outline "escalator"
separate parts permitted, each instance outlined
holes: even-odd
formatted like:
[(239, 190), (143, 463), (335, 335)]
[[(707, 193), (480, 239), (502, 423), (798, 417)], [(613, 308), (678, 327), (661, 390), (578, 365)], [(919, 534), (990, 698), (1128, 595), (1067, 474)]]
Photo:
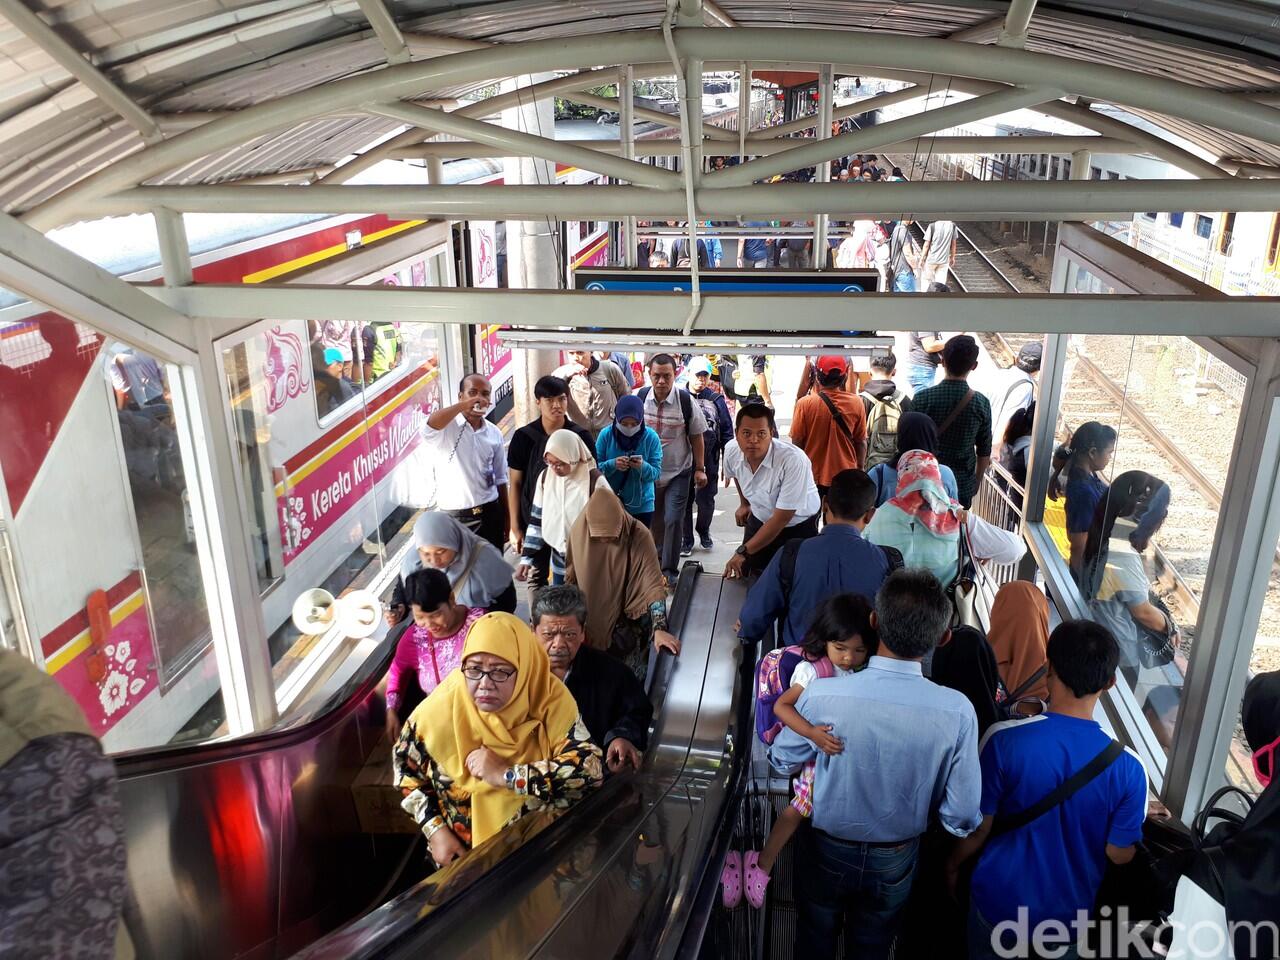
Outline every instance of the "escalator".
[(696, 957), (714, 900), (719, 871), (747, 768), (742, 749), (751, 738), (751, 663), (743, 663), (734, 627), (746, 589), (690, 563), (681, 574), (669, 619), (683, 646), (678, 660), (664, 653), (650, 668), (656, 725), (640, 772), (614, 778), (569, 812), (528, 815), (457, 863), (420, 880), (427, 852), (419, 834), (363, 833), (353, 811), (350, 784), (382, 732), (382, 702), (375, 690), (395, 647), (388, 637), (365, 675), (334, 696), (322, 717), (297, 728), (232, 742), (143, 754), (118, 760), (129, 847), (131, 902), (125, 918), (139, 958), (419, 957), (428, 946), (434, 955)]

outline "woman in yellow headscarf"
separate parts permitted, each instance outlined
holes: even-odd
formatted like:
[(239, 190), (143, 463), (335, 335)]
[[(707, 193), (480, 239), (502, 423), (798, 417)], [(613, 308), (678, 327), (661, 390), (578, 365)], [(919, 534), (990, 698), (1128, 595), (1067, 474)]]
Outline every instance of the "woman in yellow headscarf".
[(411, 714), (394, 749), (395, 782), (405, 795), (401, 805), (422, 828), (436, 864), (449, 863), (530, 810), (569, 807), (602, 781), (601, 751), (591, 743), (574, 699), (562, 682), (552, 675), (546, 652), (526, 623), (507, 613), (491, 613), (476, 621), (467, 635), (460, 668), (448, 676)]

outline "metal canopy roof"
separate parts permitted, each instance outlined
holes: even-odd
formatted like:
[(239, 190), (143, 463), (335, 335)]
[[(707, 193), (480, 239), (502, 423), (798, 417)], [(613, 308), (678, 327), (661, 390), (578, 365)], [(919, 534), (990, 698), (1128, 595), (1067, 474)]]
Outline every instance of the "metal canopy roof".
[[(36, 11), (71, 46), (154, 117), (164, 135), (193, 127), (211, 111), (231, 111), (385, 66), (388, 55), (357, 0), (139, 0), (123, 3), (53, 2)], [(1096, 0), (1092, 2), (1042, 2), (1035, 8), (1025, 49), (1111, 65), (1221, 90), (1257, 91), (1262, 102), (1280, 102), (1280, 3), (1172, 0)], [(0, 210), (23, 211), (145, 145), (143, 136), (14, 25), (0, 23)], [(446, 52), (414, 41), (414, 33), (505, 43), (659, 27), (663, 12), (662, 0), (497, 0), (475, 3), (443, 3), (436, 0), (385, 0), (415, 59)], [(992, 42), (1009, 4), (982, 0), (925, 3), (834, 0), (724, 0), (718, 6), (742, 27), (817, 27)], [(330, 166), (400, 126), (392, 118), (353, 115), (311, 119), (189, 163), (146, 182), (161, 184), (207, 183)], [(1212, 154), (1280, 167), (1280, 147), (1180, 119), (1134, 111)], [(422, 98), (452, 98), (468, 92), (466, 87), (420, 91)], [(30, 0), (0, 0), (0, 12), (18, 5), (30, 12)]]

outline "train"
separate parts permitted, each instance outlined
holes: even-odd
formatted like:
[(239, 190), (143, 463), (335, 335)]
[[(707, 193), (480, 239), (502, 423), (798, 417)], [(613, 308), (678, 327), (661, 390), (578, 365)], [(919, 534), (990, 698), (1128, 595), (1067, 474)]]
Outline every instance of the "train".
[[(34, 302), (0, 301), (0, 555), (0, 615), (6, 645), (20, 650), (62, 684), (111, 753), (214, 737), (226, 732), (219, 677), (194, 531), (202, 528), (196, 468), (168, 368)], [(388, 322), (398, 347), (376, 372), (362, 369), (364, 322), (346, 330), (354, 359), (335, 378), (324, 362), (324, 337), (335, 333), (305, 320), (270, 317), (220, 340), (225, 413), (238, 467), (239, 502), (253, 547), (255, 570), (282, 712), (301, 698), (298, 676), (318, 677), (326, 667), (289, 621), (293, 602), (304, 590), (322, 585), (333, 592), (377, 582), (392, 521), (432, 500), (431, 471), (421, 441), (424, 418), (446, 401), (463, 369), (479, 368), (493, 377), (510, 425), (513, 360), (496, 324), (480, 328)], [(497, 254), (493, 225), (393, 219), (382, 215), (315, 218), (188, 218), (196, 283), (309, 282), (427, 286), (494, 282)], [(117, 252), (155, 243), (149, 217), (87, 225), (64, 241), (97, 244), (97, 257), (135, 283), (155, 282), (161, 273), (154, 254), (121, 259)], [(583, 221), (561, 225), (565, 268), (606, 262), (614, 242), (607, 224)], [(471, 159), (448, 171), (459, 182), (493, 182), (501, 170)], [(557, 182), (590, 183), (603, 178), (561, 166)]]

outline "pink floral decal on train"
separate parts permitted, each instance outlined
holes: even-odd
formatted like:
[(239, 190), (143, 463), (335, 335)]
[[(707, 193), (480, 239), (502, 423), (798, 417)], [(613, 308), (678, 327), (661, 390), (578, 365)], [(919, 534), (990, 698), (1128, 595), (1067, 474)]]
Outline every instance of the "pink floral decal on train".
[(263, 370), (267, 385), (267, 413), (274, 413), (284, 406), (287, 401), (307, 391), (311, 385), (302, 372), (303, 346), (299, 337), (295, 334), (283, 331), (282, 327), (277, 325), (266, 334), (267, 347)]

